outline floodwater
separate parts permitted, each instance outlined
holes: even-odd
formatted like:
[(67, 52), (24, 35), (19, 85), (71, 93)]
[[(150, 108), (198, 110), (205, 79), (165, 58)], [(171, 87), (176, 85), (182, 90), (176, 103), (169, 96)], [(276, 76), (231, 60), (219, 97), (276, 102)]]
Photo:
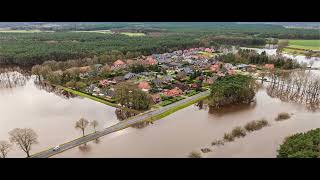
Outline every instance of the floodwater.
[[(9, 136), (8, 132), (15, 128), (32, 128), (38, 135), (39, 144), (32, 146), (31, 153), (32, 154), (71, 140), (81, 136), (81, 132), (74, 128), (76, 121), (83, 117), (89, 120), (97, 120), (100, 124), (98, 128), (99, 129), (112, 125), (118, 122), (115, 113), (115, 108), (87, 99), (77, 97), (75, 98), (67, 98), (54, 92), (49, 92), (36, 86), (34, 82), (34, 78), (29, 78), (23, 79), (24, 76), (15, 72), (16, 78), (11, 78), (11, 87), (8, 86), (7, 79), (0, 73), (0, 140), (4, 140), (8, 141)], [(15, 145), (14, 145), (12, 150), (9, 152), (8, 157), (25, 157), (25, 153)], [(91, 126), (86, 132), (93, 132)], [(21, 79), (18, 81), (14, 79)]]
[[(64, 152), (53, 157), (79, 157), (83, 158), (94, 157), (187, 157), (190, 152), (204, 147), (208, 147), (213, 149), (210, 145), (212, 141), (222, 138), (225, 132), (229, 132), (236, 126), (243, 126), (250, 121), (265, 118), (270, 122), (271, 126), (265, 128), (250, 134), (243, 138), (215, 149), (210, 153), (204, 154), (205, 157), (275, 157), (277, 149), (285, 137), (298, 132), (304, 132), (316, 128), (320, 128), (320, 111), (310, 112), (302, 105), (291, 103), (282, 102), (277, 98), (272, 98), (266, 94), (266, 88), (261, 88), (256, 95), (256, 103), (225, 109), (219, 112), (211, 113), (207, 108), (199, 109), (199, 106), (193, 105), (179, 111), (142, 129), (129, 128), (101, 138), (99, 144), (91, 142), (87, 144), (87, 151), (84, 151), (77, 147)], [(278, 122), (274, 120), (278, 113), (283, 112), (293, 113), (292, 118), (286, 121)]]
[[(318, 57), (313, 57), (307, 58), (306, 56), (300, 55), (295, 55), (284, 53), (281, 54), (285, 57), (286, 57), (297, 60), (297, 62), (302, 63), (307, 63), (307, 65), (310, 61), (314, 61), (314, 64), (311, 66), (314, 68), (319, 68), (320, 66), (320, 58)], [(278, 54), (276, 53), (276, 49), (262, 48), (254, 48), (240, 47), (243, 49), (250, 49), (254, 50), (258, 53), (261, 54), (264, 50), (266, 53), (266, 54), (270, 56)]]

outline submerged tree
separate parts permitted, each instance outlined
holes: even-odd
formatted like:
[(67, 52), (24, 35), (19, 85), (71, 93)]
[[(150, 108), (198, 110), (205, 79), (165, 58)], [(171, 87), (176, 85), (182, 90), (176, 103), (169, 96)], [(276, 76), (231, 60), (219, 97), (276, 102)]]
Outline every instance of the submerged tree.
[(218, 108), (229, 105), (234, 104), (248, 104), (252, 102), (255, 96), (255, 92), (256, 86), (254, 79), (252, 77), (243, 75), (235, 75), (233, 76), (227, 76), (223, 78), (216, 80), (216, 81), (211, 87), (211, 94), (209, 98), (209, 105), (213, 108)]
[(10, 150), (12, 145), (8, 142), (6, 141), (0, 141), (0, 158), (6, 158), (8, 153)]
[(30, 151), (33, 144), (37, 144), (38, 142), (38, 136), (35, 132), (35, 131), (29, 128), (19, 129), (21, 128), (16, 128), (9, 132), (10, 138), (10, 142), (14, 143), (20, 147), (27, 155), (27, 157), (30, 157)]
[(82, 132), (83, 136), (85, 136), (85, 130), (87, 127), (89, 123), (88, 120), (87, 120), (83, 118), (79, 118), (81, 119), (77, 121), (75, 127), (76, 129), (80, 129)]
[(90, 122), (90, 124), (93, 128), (95, 133), (96, 133), (96, 128), (99, 124), (97, 120), (94, 120)]

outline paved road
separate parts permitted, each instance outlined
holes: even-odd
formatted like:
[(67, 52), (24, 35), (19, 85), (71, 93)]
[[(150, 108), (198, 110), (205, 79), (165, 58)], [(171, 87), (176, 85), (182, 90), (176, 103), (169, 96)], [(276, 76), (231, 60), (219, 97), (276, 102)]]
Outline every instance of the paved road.
[(36, 154), (32, 155), (31, 158), (47, 158), (60, 153), (66, 150), (76, 147), (80, 145), (111, 133), (121, 130), (137, 123), (142, 122), (147, 118), (160, 114), (174, 107), (188, 102), (210, 94), (210, 91), (206, 91), (195, 95), (179, 101), (164, 107), (159, 108), (134, 117), (127, 120), (122, 121), (116, 124), (96, 133), (90, 134), (84, 137), (79, 138), (64, 144), (60, 145), (60, 149), (56, 151), (53, 151), (53, 148), (46, 150)]

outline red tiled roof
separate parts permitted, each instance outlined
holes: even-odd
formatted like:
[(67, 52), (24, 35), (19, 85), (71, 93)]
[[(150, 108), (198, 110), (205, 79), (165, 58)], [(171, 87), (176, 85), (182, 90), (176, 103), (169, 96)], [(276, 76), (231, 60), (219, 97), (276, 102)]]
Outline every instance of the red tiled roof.
[(113, 66), (118, 66), (123, 65), (126, 63), (121, 60), (118, 60), (113, 63), (115, 65)]
[(182, 90), (177, 87), (175, 87), (175, 88), (164, 92), (165, 95), (168, 96), (178, 96), (182, 94), (183, 93)]
[(144, 81), (139, 83), (138, 88), (143, 89), (150, 89), (151, 88), (148, 82)]

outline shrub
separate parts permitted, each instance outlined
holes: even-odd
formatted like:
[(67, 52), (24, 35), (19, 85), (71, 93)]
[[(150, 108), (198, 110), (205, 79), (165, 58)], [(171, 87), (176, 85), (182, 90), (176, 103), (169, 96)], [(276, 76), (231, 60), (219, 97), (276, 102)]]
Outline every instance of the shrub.
[(225, 133), (224, 136), (224, 140), (228, 142), (234, 141), (234, 136), (233, 135), (229, 133)]
[(235, 127), (232, 131), (231, 134), (233, 137), (237, 137), (238, 138), (246, 136), (246, 132), (245, 129), (239, 126)]
[(279, 113), (276, 119), (274, 120), (279, 121), (285, 120), (290, 118), (290, 114), (285, 112), (281, 112), (283, 113)]
[(209, 148), (202, 148), (201, 151), (202, 153), (206, 153), (211, 152), (213, 151)]
[(189, 156), (189, 158), (202, 158), (201, 153), (196, 151), (192, 151)]
[(264, 119), (260, 119), (262, 120), (248, 122), (244, 127), (248, 132), (249, 132), (262, 129), (264, 127), (269, 125), (268, 121)]
[(280, 158), (315, 158), (320, 157), (320, 148), (319, 150), (320, 142), (320, 128), (316, 128), (318, 129), (311, 130), (305, 133), (298, 133), (286, 138), (283, 143), (280, 146), (277, 157)]
[(216, 140), (212, 142), (211, 145), (213, 146), (217, 145), (216, 146), (224, 145), (224, 142), (221, 140)]

